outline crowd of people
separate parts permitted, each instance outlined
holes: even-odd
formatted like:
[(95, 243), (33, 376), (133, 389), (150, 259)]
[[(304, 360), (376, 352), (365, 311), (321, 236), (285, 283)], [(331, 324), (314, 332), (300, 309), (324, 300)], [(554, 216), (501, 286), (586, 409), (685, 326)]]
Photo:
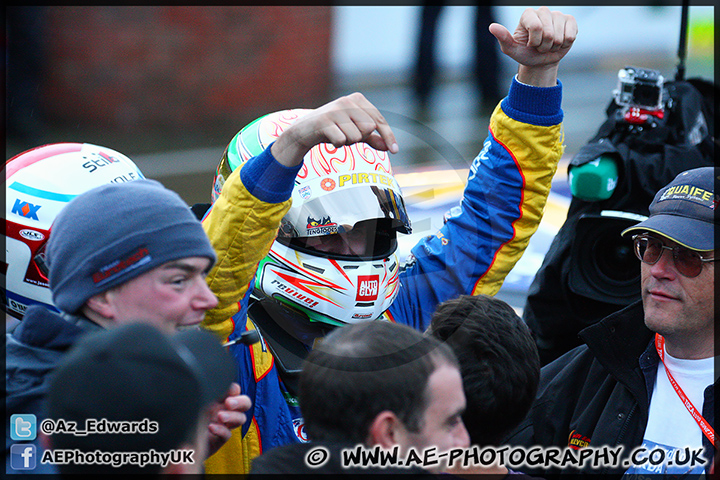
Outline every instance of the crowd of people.
[[(483, 473), (518, 478), (568, 472), (640, 476), (654, 473), (699, 475), (711, 470), (714, 457), (714, 281), (715, 169), (710, 167), (685, 171), (656, 193), (647, 219), (627, 229), (641, 265), (641, 300), (580, 333), (585, 343), (542, 368), (532, 331), (509, 305), (493, 296), (536, 232), (563, 148), (559, 64), (577, 38), (575, 18), (543, 7), (524, 11), (514, 32), (494, 22), (488, 27), (503, 52), (519, 64), (507, 95), (494, 109), (483, 149), (472, 162), (460, 207), (436, 234), (419, 241), (405, 262), (397, 258), (397, 235), (413, 229), (388, 157), (401, 148), (384, 116), (359, 92), (311, 110), (288, 110), (266, 115), (240, 130), (228, 145), (215, 175), (212, 204), (188, 206), (176, 193), (145, 177), (125, 155), (103, 147), (75, 144), (45, 145), (12, 158), (6, 163), (7, 235), (13, 249), (7, 260), (6, 309), (22, 319), (6, 337), (6, 473), (94, 473), (195, 474), (390, 473), (463, 476)], [(621, 445), (618, 462), (524, 465), (502, 448), (539, 447), (580, 453)], [(78, 180), (106, 168), (125, 172), (64, 185), (62, 194), (29, 181), (59, 165), (75, 165)], [(664, 454), (662, 461), (640, 462), (636, 449)], [(59, 205), (42, 209), (46, 199)]]

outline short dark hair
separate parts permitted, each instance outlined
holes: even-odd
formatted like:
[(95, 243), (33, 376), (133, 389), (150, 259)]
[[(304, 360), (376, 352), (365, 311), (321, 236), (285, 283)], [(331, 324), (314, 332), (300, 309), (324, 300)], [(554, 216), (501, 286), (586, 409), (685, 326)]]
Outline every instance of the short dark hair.
[(447, 364), (457, 367), (458, 363), (450, 348), (410, 327), (380, 320), (339, 327), (329, 334), (306, 358), (299, 382), (299, 402), (309, 439), (316, 441), (340, 441), (361, 444), (365, 442), (373, 420), (381, 411), (393, 411), (409, 431), (418, 432), (422, 427), (422, 417), (427, 405), (427, 386), (430, 376), (439, 366)]
[(534, 399), (539, 381), (540, 363), (536, 345), (527, 326), (509, 304), (499, 299), (485, 295), (470, 296), (463, 295), (439, 305), (433, 315), (428, 333), (445, 342), (454, 350), (459, 362), (467, 404), (463, 419), (473, 445), (496, 445), (516, 426), (524, 419)]

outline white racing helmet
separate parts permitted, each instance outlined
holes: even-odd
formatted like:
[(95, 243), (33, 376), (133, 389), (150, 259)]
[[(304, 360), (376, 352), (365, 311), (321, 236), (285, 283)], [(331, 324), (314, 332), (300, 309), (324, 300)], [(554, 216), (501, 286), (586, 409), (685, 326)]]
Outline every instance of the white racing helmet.
[[(399, 186), (393, 176), (388, 154), (363, 143), (337, 148), (327, 142), (314, 147), (306, 154), (303, 165), (296, 178), (292, 196), (292, 206), (282, 220), (278, 235), (267, 256), (260, 262), (256, 275), (255, 290), (307, 315), (310, 320), (339, 325), (378, 318), (396, 298), (399, 288), (396, 232), (411, 233), (411, 227)], [(294, 109), (268, 114), (247, 125), (231, 140), (217, 169), (213, 190), (213, 201), (217, 198), (228, 175), (249, 159), (261, 153), (290, 125), (310, 110)], [(343, 255), (320, 252), (306, 245), (308, 238), (347, 232), (362, 224), (368, 225), (367, 250), (360, 255)]]
[(53, 305), (44, 258), (45, 245), (51, 233), (52, 223), (62, 208), (72, 199), (82, 193), (102, 184), (126, 182), (145, 177), (136, 165), (124, 155), (111, 149), (90, 144), (70, 143), (55, 143), (28, 150), (13, 157), (5, 163), (5, 190), (6, 202), (5, 225), (5, 240), (6, 252), (2, 286), (4, 308), (7, 313), (21, 319), (28, 305), (39, 304), (56, 311)]

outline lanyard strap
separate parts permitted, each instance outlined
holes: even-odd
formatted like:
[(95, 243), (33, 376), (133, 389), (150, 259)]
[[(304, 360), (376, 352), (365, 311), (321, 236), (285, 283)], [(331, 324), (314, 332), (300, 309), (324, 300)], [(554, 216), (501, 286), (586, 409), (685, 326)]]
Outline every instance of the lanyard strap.
[(703, 433), (710, 441), (712, 445), (715, 445), (715, 437), (714, 430), (704, 418), (697, 410), (685, 393), (681, 387), (676, 381), (667, 367), (664, 361), (664, 339), (660, 334), (656, 333), (655, 338), (655, 344), (657, 352), (664, 366), (669, 381), (682, 402), (699, 426)]

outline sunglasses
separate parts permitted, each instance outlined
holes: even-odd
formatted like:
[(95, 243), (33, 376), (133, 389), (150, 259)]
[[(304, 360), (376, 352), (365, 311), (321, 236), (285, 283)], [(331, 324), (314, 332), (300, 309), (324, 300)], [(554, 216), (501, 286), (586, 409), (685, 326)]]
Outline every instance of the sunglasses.
[(696, 251), (680, 246), (671, 247), (664, 245), (660, 239), (645, 235), (634, 235), (633, 239), (635, 255), (643, 262), (649, 265), (653, 265), (657, 263), (661, 257), (664, 249), (671, 251), (675, 266), (679, 273), (686, 277), (692, 278), (700, 275), (704, 262), (714, 262), (715, 258), (704, 258)]

